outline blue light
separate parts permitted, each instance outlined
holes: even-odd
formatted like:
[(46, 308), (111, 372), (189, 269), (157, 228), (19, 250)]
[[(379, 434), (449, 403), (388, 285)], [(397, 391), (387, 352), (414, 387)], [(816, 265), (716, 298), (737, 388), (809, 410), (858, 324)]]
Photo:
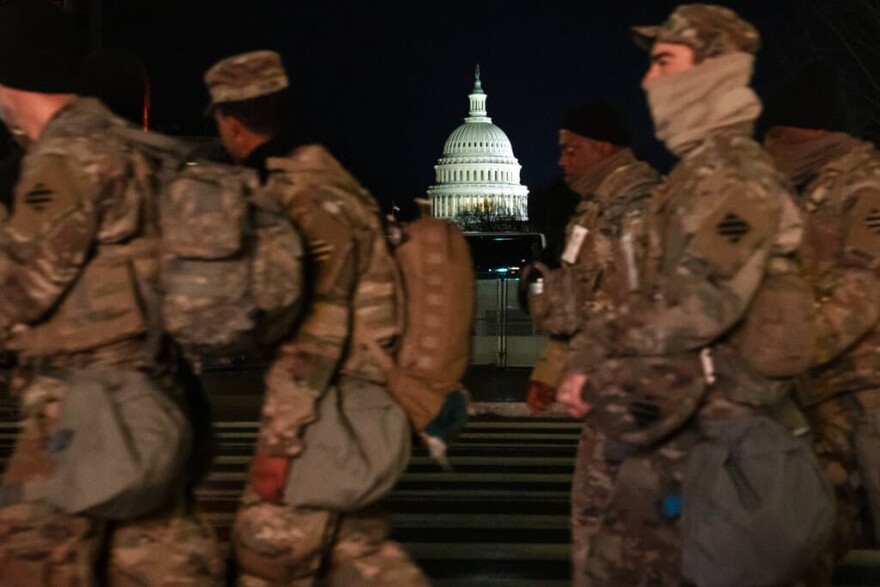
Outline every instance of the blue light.
[(509, 272), (509, 269), (507, 268), (499, 268), (494, 270), (497, 273), (503, 273), (505, 274)]

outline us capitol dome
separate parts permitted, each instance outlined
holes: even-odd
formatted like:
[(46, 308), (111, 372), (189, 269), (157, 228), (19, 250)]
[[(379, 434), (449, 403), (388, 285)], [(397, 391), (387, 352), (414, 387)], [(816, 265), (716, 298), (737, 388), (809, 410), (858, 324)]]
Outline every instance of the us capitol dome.
[(469, 97), (469, 114), (464, 123), (452, 132), (444, 146), (442, 156), (434, 167), (436, 184), (427, 189), (433, 216), (454, 220), (467, 213), (489, 214), (495, 217), (523, 221), (527, 220), (527, 204), (528, 188), (520, 183), (520, 165), (514, 155), (509, 138), (487, 115), (486, 104), (487, 96), (482, 89), (479, 66), (476, 67), (474, 88)]

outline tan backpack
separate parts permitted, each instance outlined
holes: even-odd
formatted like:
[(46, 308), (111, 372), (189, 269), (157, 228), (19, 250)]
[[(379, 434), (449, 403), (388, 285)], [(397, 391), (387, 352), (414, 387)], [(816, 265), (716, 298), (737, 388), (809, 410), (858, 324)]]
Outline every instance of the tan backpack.
[(449, 221), (424, 215), (411, 223), (393, 225), (392, 235), (393, 253), (398, 265), (405, 304), (405, 324), (403, 336), (393, 361), (382, 353), (389, 376), (389, 391), (407, 414), (416, 430), (422, 432), (440, 412), (449, 392), (460, 388), (460, 381), (470, 361), (475, 298), (475, 277), (468, 244), (461, 230)]

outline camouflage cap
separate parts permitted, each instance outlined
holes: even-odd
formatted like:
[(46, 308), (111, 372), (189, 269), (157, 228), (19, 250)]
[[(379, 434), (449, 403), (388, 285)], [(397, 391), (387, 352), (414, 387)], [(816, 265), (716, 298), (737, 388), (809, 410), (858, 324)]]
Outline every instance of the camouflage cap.
[(209, 108), (221, 103), (242, 101), (278, 92), (288, 87), (289, 83), (280, 55), (273, 51), (264, 50), (235, 55), (224, 59), (212, 66), (203, 76), (211, 98)]
[(737, 52), (756, 53), (760, 46), (760, 36), (754, 26), (744, 20), (734, 11), (726, 7), (708, 4), (689, 4), (678, 7), (661, 26), (640, 26), (631, 28), (636, 44), (649, 51), (656, 42), (683, 44), (693, 49), (696, 62), (728, 53)]

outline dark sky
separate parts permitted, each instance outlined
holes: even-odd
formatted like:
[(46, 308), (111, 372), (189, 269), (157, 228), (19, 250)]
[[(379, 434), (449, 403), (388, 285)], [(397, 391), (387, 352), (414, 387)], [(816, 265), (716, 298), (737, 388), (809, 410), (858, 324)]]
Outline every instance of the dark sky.
[[(212, 124), (201, 117), (206, 98), (200, 75), (216, 60), (237, 52), (265, 48), (278, 50), (286, 61), (300, 118), (386, 206), (392, 199), (402, 203), (422, 195), (433, 180), (433, 168), (446, 139), (467, 114), (467, 96), (473, 85), (474, 65), (480, 63), (490, 117), (510, 136), (525, 184), (533, 188), (556, 177), (556, 133), (563, 112), (590, 97), (614, 99), (632, 122), (636, 152), (663, 168), (671, 161), (652, 136), (640, 81), (647, 62), (644, 54), (628, 40), (629, 25), (660, 23), (677, 3), (661, 0), (512, 1), (508, 0), (409, 0), (394, 8), (377, 8), (385, 2), (325, 0), (229, 0), (162, 2), (105, 0), (102, 33), (105, 47), (129, 47), (145, 57), (154, 85), (154, 127), (170, 133), (213, 134)], [(821, 29), (824, 25), (794, 0), (727, 2), (761, 29), (766, 43), (759, 56), (756, 83), (759, 93), (801, 57), (816, 51), (804, 45), (805, 28)], [(834, 4), (859, 3), (863, 0), (838, 0)]]

